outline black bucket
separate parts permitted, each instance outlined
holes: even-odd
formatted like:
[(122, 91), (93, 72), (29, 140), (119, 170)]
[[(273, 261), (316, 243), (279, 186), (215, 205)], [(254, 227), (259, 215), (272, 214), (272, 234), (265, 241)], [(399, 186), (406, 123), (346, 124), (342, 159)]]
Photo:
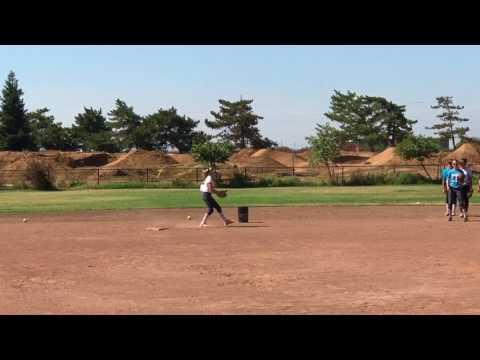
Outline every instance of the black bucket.
[(248, 207), (238, 207), (238, 221), (241, 223), (248, 223)]

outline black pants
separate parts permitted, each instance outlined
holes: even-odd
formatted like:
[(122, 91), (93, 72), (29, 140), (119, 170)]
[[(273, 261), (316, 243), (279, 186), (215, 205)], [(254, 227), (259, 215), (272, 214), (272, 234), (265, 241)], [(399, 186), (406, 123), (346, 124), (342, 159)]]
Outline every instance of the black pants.
[(464, 202), (464, 208), (467, 212), (468, 211), (469, 205), (469, 199), (468, 195), (470, 191), (470, 188), (468, 186), (464, 186), (463, 188), (462, 186), (462, 195)]
[(451, 212), (452, 208), (452, 205), (457, 203), (457, 200), (461, 209), (464, 209), (465, 207), (464, 192), (462, 188), (454, 189), (455, 188), (450, 188), (448, 194), (449, 201), (448, 203), (448, 207)]
[(212, 209), (216, 209), (218, 213), (222, 213), (222, 209), (218, 203), (216, 201), (211, 194), (212, 193), (204, 192), (202, 194), (202, 198), (203, 200), (206, 204), (208, 208), (208, 215), (210, 215), (212, 214), (214, 210)]

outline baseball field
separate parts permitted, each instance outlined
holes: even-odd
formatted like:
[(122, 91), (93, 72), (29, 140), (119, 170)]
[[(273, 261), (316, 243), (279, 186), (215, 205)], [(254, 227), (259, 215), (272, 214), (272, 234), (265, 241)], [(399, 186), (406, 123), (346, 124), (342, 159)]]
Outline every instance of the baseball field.
[[(237, 206), (249, 206), (249, 222), (224, 227), (215, 213), (206, 228), (198, 228), (203, 206), (197, 189), (146, 189), (51, 191), (0, 191), (0, 245), (2, 256), (0, 264), (0, 314), (480, 314), (480, 269), (480, 242), (478, 236), (480, 218), (479, 195), (473, 195), (470, 220), (466, 224), (457, 216), (449, 223), (444, 215), (444, 197), (438, 185), (414, 186), (314, 187), (230, 189), (228, 197), (220, 200), (227, 216), (237, 221)], [(152, 227), (164, 230), (147, 231)]]

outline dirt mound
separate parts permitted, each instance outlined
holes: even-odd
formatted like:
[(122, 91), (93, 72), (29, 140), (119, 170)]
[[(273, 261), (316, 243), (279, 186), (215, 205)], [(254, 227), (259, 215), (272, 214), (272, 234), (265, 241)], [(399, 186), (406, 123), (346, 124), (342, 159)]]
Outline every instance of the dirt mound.
[(185, 165), (195, 165), (196, 163), (191, 154), (187, 154), (169, 153), (171, 154), (167, 154), (167, 156), (171, 157), (173, 160), (180, 164)]
[(415, 160), (405, 160), (395, 153), (395, 147), (389, 147), (380, 153), (373, 156), (368, 159), (365, 163), (366, 164), (377, 166), (393, 165), (412, 164), (419, 164), (419, 162)]
[(162, 167), (166, 165), (173, 165), (178, 163), (174, 159), (161, 152), (154, 151), (138, 150), (133, 149), (129, 152), (118, 159), (102, 167), (104, 169), (116, 169), (120, 168), (129, 169), (135, 169), (158, 168)]
[(57, 169), (58, 170), (70, 169), (73, 161), (60, 152), (55, 152), (50, 152), (41, 153), (31, 152), (1, 152), (0, 157), (0, 169), (7, 171), (23, 171), (27, 169), (29, 164), (36, 161), (41, 163), (53, 170)]
[(230, 157), (229, 162), (234, 164), (241, 165), (242, 165), (249, 162), (251, 155), (253, 155), (256, 151), (257, 150), (249, 149), (243, 149), (235, 153)]
[(250, 156), (254, 158), (261, 157), (269, 156), (273, 151), (269, 149), (261, 149), (256, 151)]
[(1, 153), (0, 151), (0, 169), (4, 169), (5, 167), (10, 165), (15, 162), (25, 157), (25, 153), (21, 152), (6, 151), (2, 151)]
[(245, 165), (245, 166), (250, 167), (256, 167), (275, 168), (286, 168), (286, 166), (279, 162), (267, 156), (262, 156), (260, 157), (252, 157)]
[(107, 153), (103, 152), (84, 153), (80, 152), (64, 152), (66, 153), (61, 153), (71, 160), (71, 166), (75, 168), (80, 167), (101, 167), (106, 165), (114, 160), (113, 156)]
[(252, 155), (252, 158), (264, 158), (268, 157), (287, 167), (293, 167), (291, 166), (300, 167), (308, 167), (309, 165), (308, 161), (303, 158), (293, 154), (290, 152), (282, 151), (267, 149), (263, 149), (256, 152)]
[(308, 161), (311, 151), (312, 150), (307, 150), (297, 153), (297, 157), (298, 156), (302, 158), (307, 161)]
[(365, 156), (351, 155), (341, 155), (336, 158), (334, 162), (338, 164), (360, 164), (366, 162), (364, 161), (368, 161), (369, 157)]
[(466, 143), (461, 145), (458, 149), (448, 154), (445, 158), (450, 159), (455, 159), (459, 160), (465, 158), (471, 163), (480, 163), (480, 145), (473, 143)]

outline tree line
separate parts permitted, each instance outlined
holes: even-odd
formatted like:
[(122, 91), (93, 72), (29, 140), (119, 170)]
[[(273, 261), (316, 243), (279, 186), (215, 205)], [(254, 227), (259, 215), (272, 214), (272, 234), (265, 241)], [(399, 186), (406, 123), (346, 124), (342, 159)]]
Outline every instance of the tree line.
[(218, 132), (215, 136), (198, 129), (199, 121), (178, 113), (174, 107), (159, 110), (152, 114), (141, 116), (124, 101), (117, 99), (114, 108), (105, 115), (98, 109), (84, 107), (83, 112), (77, 114), (71, 127), (66, 127), (56, 120), (47, 107), (29, 112), (26, 108), (23, 98), (24, 94), (14, 72), (10, 72), (4, 85), (0, 99), (0, 150), (19, 151), (27, 150), (36, 151), (40, 149), (65, 151), (73, 150), (116, 152), (126, 151), (133, 148), (149, 150), (166, 150), (173, 147), (180, 152), (191, 152), (193, 144), (200, 144), (216, 139), (230, 143), (236, 148), (250, 147), (255, 148), (275, 147), (279, 144), (259, 134), (258, 121), (264, 118), (253, 113), (252, 100), (241, 100), (232, 102), (220, 98), (218, 111), (211, 111), (212, 120), (204, 120), (207, 127)]
[[(210, 112), (212, 120), (204, 119), (205, 126), (213, 131), (216, 135), (208, 134), (198, 128), (200, 121), (178, 113), (174, 107), (167, 109), (160, 109), (154, 113), (142, 116), (124, 101), (117, 99), (113, 109), (106, 114), (100, 109), (84, 107), (83, 111), (75, 116), (73, 124), (67, 127), (58, 122), (47, 107), (29, 112), (26, 108), (23, 98), (24, 94), (13, 71), (8, 74), (0, 99), (0, 150), (20, 151), (45, 149), (50, 150), (71, 150), (121, 152), (134, 148), (149, 150), (166, 150), (174, 147), (180, 152), (191, 152), (195, 145), (210, 143), (228, 144), (227, 148), (235, 149), (250, 148), (276, 148), (278, 144), (260, 133), (258, 126), (263, 117), (254, 113), (252, 105), (253, 100), (228, 101), (219, 99), (219, 110)], [(335, 126), (329, 123), (317, 124), (315, 135), (306, 138), (310, 147), (318, 148), (320, 143), (330, 153), (329, 147), (337, 151), (340, 146), (349, 143), (357, 144), (362, 148), (372, 151), (380, 151), (389, 146), (396, 146), (407, 138), (414, 136), (412, 126), (418, 122), (405, 116), (406, 106), (397, 104), (382, 97), (362, 95), (349, 91), (345, 93), (335, 90), (332, 96), (329, 111), (324, 114)], [(451, 142), (455, 148), (458, 140), (463, 141), (470, 128), (459, 125), (469, 120), (460, 116), (460, 112), (464, 107), (453, 104), (453, 97), (436, 97), (436, 104), (430, 107), (439, 111), (438, 123), (430, 128), (436, 136), (428, 139), (438, 144)]]

